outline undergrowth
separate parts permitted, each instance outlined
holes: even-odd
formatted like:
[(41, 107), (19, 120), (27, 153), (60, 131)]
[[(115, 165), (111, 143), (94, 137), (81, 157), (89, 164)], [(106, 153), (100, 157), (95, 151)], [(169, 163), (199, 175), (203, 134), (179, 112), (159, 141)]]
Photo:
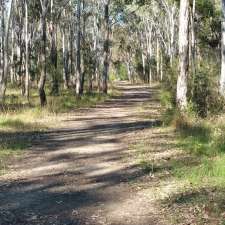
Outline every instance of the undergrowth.
[[(160, 193), (166, 190), (166, 196), (162, 201), (163, 206), (167, 210), (167, 215), (173, 224), (191, 224), (200, 225), (204, 224), (213, 225), (223, 225), (225, 220), (225, 123), (225, 115), (221, 114), (213, 117), (209, 115), (205, 118), (201, 118), (195, 110), (194, 104), (189, 104), (187, 111), (183, 114), (176, 110), (174, 93), (167, 91), (161, 91), (160, 95), (162, 122), (163, 126), (156, 128), (151, 128), (147, 129), (135, 139), (135, 137), (130, 146), (131, 150), (135, 150), (137, 162), (145, 174), (149, 174), (160, 183), (163, 183), (163, 190), (157, 186), (156, 189), (160, 189)], [(173, 188), (169, 188), (172, 184)]]
[(169, 199), (167, 199), (170, 205), (170, 210), (177, 211), (176, 215), (172, 217), (178, 220), (174, 224), (184, 221), (184, 216), (192, 224), (216, 224), (223, 225), (225, 222), (225, 165), (225, 117), (223, 113), (217, 113), (217, 116), (203, 114), (204, 119), (199, 116), (199, 112), (194, 104), (190, 103), (186, 112), (180, 113), (176, 108), (173, 95), (168, 91), (164, 91), (160, 94), (161, 103), (163, 107), (162, 119), (165, 126), (173, 127), (175, 130), (176, 143), (174, 147), (179, 149), (182, 154), (182, 157), (176, 157), (170, 160), (170, 172), (172, 177), (176, 179), (178, 183), (186, 183), (185, 189), (178, 194), (173, 196)]

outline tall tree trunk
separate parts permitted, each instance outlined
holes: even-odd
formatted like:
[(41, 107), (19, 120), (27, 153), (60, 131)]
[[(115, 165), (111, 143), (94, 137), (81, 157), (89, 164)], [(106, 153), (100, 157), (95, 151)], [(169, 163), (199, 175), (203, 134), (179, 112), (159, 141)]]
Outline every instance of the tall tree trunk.
[(141, 54), (142, 61), (143, 75), (143, 79), (145, 82), (146, 78), (146, 71), (145, 56), (145, 50), (144, 41), (144, 37), (143, 32), (140, 32), (140, 40)]
[(76, 59), (77, 57), (76, 74), (76, 94), (79, 95), (81, 94), (81, 81), (82, 77), (81, 60), (81, 0), (78, 0), (77, 5), (77, 30), (78, 34), (77, 41), (77, 52)]
[(10, 72), (10, 78), (11, 84), (14, 84), (15, 80), (14, 65), (13, 67), (14, 63), (14, 45), (15, 47), (14, 40), (14, 31), (12, 28), (11, 39), (11, 45), (12, 49), (11, 54), (11, 66), (12, 64)]
[(59, 79), (57, 71), (58, 67), (58, 62), (57, 45), (57, 25), (55, 22), (53, 16), (54, 18), (53, 12), (54, 2), (55, 1), (51, 0), (51, 22), (50, 27), (51, 45), (51, 62), (54, 68), (54, 71), (52, 75), (52, 87), (51, 94), (54, 95), (59, 95)]
[(187, 82), (189, 63), (189, 12), (189, 0), (181, 0), (180, 3), (180, 7), (179, 28), (179, 72), (177, 84), (177, 103), (178, 107), (181, 111), (186, 109), (187, 107)]
[(163, 54), (161, 49), (161, 54), (160, 59), (161, 57), (160, 64), (160, 80), (163, 81)]
[[(86, 44), (86, 15), (84, 15), (83, 18), (83, 23), (82, 40), (82, 49), (83, 49), (82, 53), (82, 57), (81, 72), (82, 70), (81, 83), (80, 94), (83, 94), (84, 90), (84, 86), (86, 71), (85, 67), (87, 66), (85, 64), (84, 66), (85, 60), (85, 55), (84, 51), (88, 50), (85, 48), (87, 47)], [(85, 11), (85, 6), (86, 8), (85, 0), (82, 0), (82, 9), (84, 13)]]
[(1, 69), (0, 80), (0, 103), (2, 103), (4, 102), (5, 88), (5, 56), (5, 14), (4, 1), (2, 0), (0, 0), (1, 6), (1, 28), (2, 32), (1, 33), (1, 64), (0, 71)]
[(28, 46), (29, 48), (28, 43), (29, 45), (28, 40), (28, 5), (27, 0), (25, 0), (25, 95), (29, 102), (29, 85), (30, 87), (29, 82), (30, 84), (29, 77), (29, 72), (28, 61), (29, 59)]
[(160, 54), (159, 43), (159, 39), (157, 36), (156, 40), (157, 38), (156, 43), (156, 56), (157, 70), (157, 79), (161, 78), (160, 77)]
[[(126, 63), (127, 67), (128, 79), (130, 83), (132, 79), (131, 76), (131, 72), (130, 63), (130, 59), (128, 58)], [(129, 56), (128, 55), (128, 57), (129, 57)]]
[(152, 55), (152, 32), (153, 28), (152, 23), (151, 24), (148, 20), (147, 24), (148, 38), (147, 48), (148, 52), (148, 57), (150, 62), (149, 65), (149, 83), (151, 87), (152, 81), (152, 67), (151, 63)]
[(221, 49), (222, 58), (221, 63), (221, 68), (220, 85), (220, 91), (221, 95), (225, 97), (225, 0), (222, 0), (222, 21), (221, 26), (222, 32)]
[(170, 16), (170, 65), (173, 66), (173, 62), (175, 47), (174, 45), (175, 41), (175, 17), (174, 19), (175, 15), (176, 11), (175, 11), (176, 9), (175, 2), (171, 9)]
[(142, 63), (143, 73), (143, 77), (145, 81), (146, 78), (146, 70), (145, 61), (145, 57), (143, 49), (142, 50), (142, 54), (141, 52), (142, 59)]
[[(11, 24), (11, 20), (14, 2), (14, 0), (10, 0), (8, 5), (7, 12), (7, 13), (6, 12), (4, 5), (4, 1), (2, 0), (1, 1), (1, 5), (2, 17), (1, 21), (2, 25), (2, 58), (2, 71), (0, 75), (0, 103), (4, 103), (5, 94), (7, 81), (7, 77), (9, 70), (10, 53), (9, 50), (9, 33)], [(6, 17), (5, 16), (6, 13), (7, 15)], [(6, 21), (5, 18), (6, 18), (7, 19)]]
[(47, 52), (46, 48), (47, 36), (47, 26), (46, 22), (47, 8), (47, 4), (48, 4), (47, 0), (39, 0), (41, 1), (42, 9), (41, 21), (42, 29), (42, 50), (40, 58), (41, 64), (41, 74), (38, 86), (39, 90), (40, 103), (42, 107), (46, 105), (47, 104), (47, 100), (45, 91), (45, 87), (47, 72)]
[(196, 4), (196, 0), (193, 0), (192, 6), (191, 21), (191, 59), (192, 71), (194, 75), (196, 71), (196, 48), (195, 31), (195, 12)]
[(62, 40), (63, 57), (63, 73), (64, 85), (64, 89), (68, 89), (69, 87), (69, 68), (68, 64), (69, 62), (68, 45), (66, 36), (65, 31), (65, 29), (63, 29)]
[(104, 7), (105, 12), (104, 23), (105, 34), (104, 47), (104, 64), (102, 82), (103, 82), (102, 87), (102, 89), (103, 93), (107, 94), (108, 90), (108, 77), (109, 69), (110, 51), (110, 25), (109, 14), (109, 10), (110, 0), (106, 0)]

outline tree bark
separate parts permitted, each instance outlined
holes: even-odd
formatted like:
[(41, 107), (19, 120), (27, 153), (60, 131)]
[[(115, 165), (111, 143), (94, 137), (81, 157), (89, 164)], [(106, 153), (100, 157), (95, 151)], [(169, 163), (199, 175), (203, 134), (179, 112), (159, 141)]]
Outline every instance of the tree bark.
[(76, 94), (79, 95), (81, 94), (81, 82), (82, 77), (81, 62), (81, 0), (78, 0), (77, 5), (77, 30), (78, 34), (77, 41), (77, 53), (76, 58), (77, 62), (76, 69)]
[(45, 91), (45, 87), (47, 72), (47, 52), (46, 48), (47, 36), (47, 26), (46, 22), (47, 8), (48, 3), (47, 0), (39, 0), (41, 1), (42, 9), (41, 17), (42, 33), (42, 50), (40, 58), (41, 64), (41, 74), (38, 86), (39, 91), (40, 103), (42, 107), (46, 105), (47, 104), (47, 100)]
[(187, 107), (187, 81), (189, 65), (189, 0), (181, 0), (180, 3), (180, 7), (179, 28), (179, 72), (177, 84), (177, 102), (178, 108), (182, 111), (186, 109)]
[(156, 43), (156, 56), (157, 70), (157, 79), (161, 80), (160, 79), (160, 52), (159, 43), (159, 39), (157, 36), (156, 40), (157, 38)]
[(27, 0), (25, 0), (25, 95), (29, 102), (29, 88), (30, 84), (29, 77), (29, 69), (28, 65), (29, 65), (28, 63), (29, 59), (28, 46), (29, 42), (28, 44), (28, 5)]
[(191, 57), (192, 73), (195, 74), (196, 72), (196, 48), (195, 31), (195, 12), (196, 4), (196, 0), (193, 0), (193, 2), (191, 17)]
[(220, 94), (225, 97), (225, 0), (222, 0), (222, 19), (221, 28), (222, 32), (221, 49), (221, 53), (222, 57), (221, 62), (221, 67), (220, 84)]
[(54, 95), (59, 95), (59, 79), (57, 71), (58, 67), (58, 59), (57, 42), (57, 25), (55, 22), (53, 16), (54, 18), (53, 12), (54, 2), (55, 1), (51, 0), (51, 22), (50, 27), (51, 45), (51, 62), (54, 68), (54, 70), (52, 76), (52, 87), (51, 94)]
[(7, 80), (7, 76), (9, 71), (9, 62), (10, 58), (9, 45), (9, 34), (11, 22), (12, 12), (13, 10), (14, 0), (10, 0), (9, 5), (7, 16), (7, 21), (5, 21), (5, 13), (6, 13), (3, 0), (1, 0), (1, 5), (2, 17), (1, 21), (2, 25), (2, 62), (2, 70), (0, 76), (0, 103), (4, 103)]
[(64, 89), (68, 89), (69, 87), (69, 65), (68, 67), (69, 61), (69, 56), (67, 44), (68, 44), (67, 41), (66, 35), (65, 33), (65, 29), (63, 29), (62, 40), (63, 57), (63, 73), (64, 85)]
[(104, 10), (105, 14), (104, 21), (105, 37), (104, 44), (104, 64), (103, 73), (102, 82), (103, 82), (102, 86), (102, 90), (104, 94), (107, 94), (108, 90), (108, 77), (109, 69), (110, 51), (110, 25), (109, 14), (109, 10), (110, 0), (106, 0), (106, 2), (104, 6)]

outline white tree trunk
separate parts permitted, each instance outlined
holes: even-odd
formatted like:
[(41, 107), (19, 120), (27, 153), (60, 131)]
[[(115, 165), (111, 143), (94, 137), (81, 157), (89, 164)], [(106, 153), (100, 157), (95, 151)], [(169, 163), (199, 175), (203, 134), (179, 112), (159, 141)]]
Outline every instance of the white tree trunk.
[[(147, 27), (148, 33), (148, 42), (147, 46), (149, 58), (150, 62), (152, 58), (152, 34), (153, 26), (151, 22), (151, 25), (149, 21)], [(152, 81), (152, 70), (151, 65), (150, 63), (149, 70), (149, 83), (151, 87)]]
[(196, 0), (193, 0), (192, 12), (191, 21), (191, 27), (190, 25), (191, 29), (191, 53), (192, 67), (192, 71), (195, 75), (196, 69), (196, 42), (195, 38), (196, 40), (195, 33), (195, 12), (196, 4)]
[(10, 79), (11, 83), (14, 83), (14, 79), (15, 81), (14, 76), (14, 71), (13, 67), (14, 59), (14, 32), (12, 29), (11, 40), (11, 44), (12, 48), (11, 55), (11, 63), (12, 67), (11, 65), (10, 75)]
[(159, 75), (160, 71), (160, 53), (159, 44), (159, 40), (157, 36), (156, 45), (156, 56), (157, 70), (157, 80), (159, 78), (160, 74)]
[(9, 69), (10, 52), (9, 51), (9, 33), (10, 29), (12, 12), (13, 10), (14, 0), (9, 0), (5, 10), (4, 5), (2, 0), (1, 2), (1, 8), (2, 16), (1, 14), (2, 36), (2, 55), (3, 59), (2, 66), (2, 72), (0, 75), (0, 103), (4, 102), (5, 93), (6, 89), (7, 77)]
[(221, 62), (221, 69), (220, 86), (220, 91), (221, 95), (225, 97), (225, 0), (222, 0), (222, 22), (221, 26), (222, 32), (221, 49), (221, 53), (222, 57)]
[(189, 0), (181, 0), (180, 3), (180, 7), (179, 28), (179, 72), (177, 84), (177, 103), (180, 110), (185, 110), (187, 107), (187, 80), (189, 64), (189, 53), (188, 55), (189, 47)]
[(30, 87), (29, 82), (30, 84), (29, 77), (29, 71), (28, 62), (29, 58), (28, 51), (28, 43), (29, 45), (28, 40), (28, 7), (27, 0), (25, 0), (25, 95), (29, 101), (29, 85)]
[(160, 66), (160, 80), (163, 81), (163, 56), (161, 51), (161, 55)]
[(81, 34), (82, 36), (81, 31), (81, 0), (78, 0), (77, 5), (77, 30), (78, 34), (77, 39), (77, 56), (76, 54), (77, 59), (76, 76), (76, 94), (79, 95), (81, 94), (81, 80), (82, 76), (81, 61)]

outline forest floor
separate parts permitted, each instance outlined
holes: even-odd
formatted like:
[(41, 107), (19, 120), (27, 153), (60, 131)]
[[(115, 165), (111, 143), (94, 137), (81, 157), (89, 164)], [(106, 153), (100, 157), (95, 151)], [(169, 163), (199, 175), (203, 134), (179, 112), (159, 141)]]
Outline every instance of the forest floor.
[[(209, 215), (206, 207), (202, 208), (197, 205), (188, 207), (188, 202), (198, 195), (213, 195), (215, 190), (209, 191), (205, 189), (200, 192), (186, 192), (187, 183), (178, 181), (170, 174), (170, 163), (175, 159), (180, 160), (184, 159), (182, 153), (177, 147), (175, 133), (173, 128), (163, 127), (161, 121), (161, 109), (158, 97), (159, 88), (155, 87), (129, 85), (121, 82), (117, 87), (122, 94), (92, 108), (76, 110), (60, 120), (55, 128), (40, 132), (36, 135), (32, 132), (25, 132), (21, 137), (24, 141), (32, 136), (32, 145), (24, 155), (12, 161), (7, 172), (0, 177), (0, 225), (119, 225), (153, 225), (186, 224), (201, 224), (195, 219), (201, 217), (203, 224), (219, 224), (216, 217)], [(174, 214), (181, 215), (180, 221)], [(148, 147), (148, 152), (144, 151)]]

